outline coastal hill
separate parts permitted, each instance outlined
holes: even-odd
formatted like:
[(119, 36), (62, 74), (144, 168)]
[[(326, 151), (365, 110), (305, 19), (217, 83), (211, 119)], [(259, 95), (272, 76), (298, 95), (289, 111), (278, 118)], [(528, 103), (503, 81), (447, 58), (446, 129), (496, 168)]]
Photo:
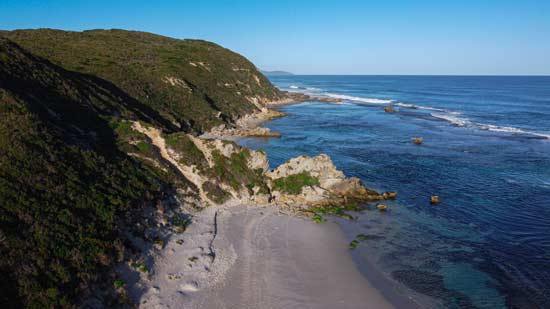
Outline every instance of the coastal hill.
[[(141, 32), (114, 30), (72, 32), (45, 30), (0, 31), (0, 224), (0, 288), (0, 304), (4, 307), (49, 307), (72, 308), (95, 302), (110, 307), (133, 303), (127, 290), (131, 278), (147, 277), (149, 264), (143, 262), (154, 253), (162, 252), (166, 244), (192, 224), (194, 215), (209, 207), (234, 203), (279, 206), (319, 217), (316, 211), (342, 213), (345, 207), (357, 208), (356, 200), (379, 200), (387, 197), (365, 188), (357, 178), (346, 178), (326, 155), (296, 158), (270, 172), (266, 153), (245, 149), (227, 140), (200, 137), (214, 128), (231, 128), (256, 115), (281, 115), (266, 107), (271, 101), (290, 102), (295, 100), (277, 89), (246, 58), (212, 43), (193, 40), (179, 40)], [(122, 273), (119, 267), (130, 267)], [(213, 254), (200, 257), (209, 259)]]
[(1, 285), (0, 302), (6, 308), (19, 307), (23, 304), (36, 307), (70, 306), (87, 283), (102, 277), (99, 269), (114, 264), (117, 255), (122, 254), (122, 242), (119, 231), (123, 213), (130, 208), (139, 207), (158, 196), (163, 182), (120, 150), (112, 127), (117, 127), (123, 117), (129, 119), (145, 119), (163, 128), (163, 119), (151, 109), (136, 101), (110, 83), (95, 77), (68, 71), (29, 53), (10, 41), (0, 38), (0, 165), (0, 253)]
[(262, 70), (261, 72), (266, 76), (291, 76), (295, 74), (289, 72), (276, 70), (277, 71), (268, 71)]
[(198, 40), (180, 40), (144, 32), (117, 30), (95, 30), (75, 32), (46, 29), (38, 30), (20, 30), (0, 33), (36, 55), (44, 58), (66, 69), (96, 76), (109, 81), (139, 101), (151, 107), (167, 120), (186, 131), (201, 132), (221, 123), (229, 123), (258, 108), (258, 104), (280, 99), (282, 95), (256, 68), (253, 64), (243, 57), (214, 43)]

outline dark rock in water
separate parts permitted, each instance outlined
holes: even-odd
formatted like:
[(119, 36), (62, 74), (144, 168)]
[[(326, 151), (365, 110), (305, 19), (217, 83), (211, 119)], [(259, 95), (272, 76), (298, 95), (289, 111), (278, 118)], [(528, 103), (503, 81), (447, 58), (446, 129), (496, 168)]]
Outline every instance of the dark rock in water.
[(413, 137), (412, 140), (415, 144), (419, 145), (423, 143), (423, 138), (421, 137)]
[(297, 92), (292, 92), (285, 91), (281, 92), (289, 99), (288, 100), (279, 102), (274, 102), (270, 104), (275, 105), (282, 105), (303, 102), (312, 101), (316, 101), (328, 103), (339, 103), (343, 101), (342, 99), (323, 96), (314, 96), (303, 93)]
[(397, 194), (398, 193), (393, 191), (389, 191), (384, 193), (383, 194), (384, 199), (395, 199)]
[(432, 195), (430, 201), (430, 202), (432, 205), (441, 203), (440, 198), (438, 196)]
[(384, 111), (388, 113), (394, 113), (396, 112), (394, 108), (389, 106), (385, 107), (384, 106)]
[(382, 211), (382, 212), (387, 210), (387, 205), (383, 204), (378, 204), (377, 206), (378, 210)]

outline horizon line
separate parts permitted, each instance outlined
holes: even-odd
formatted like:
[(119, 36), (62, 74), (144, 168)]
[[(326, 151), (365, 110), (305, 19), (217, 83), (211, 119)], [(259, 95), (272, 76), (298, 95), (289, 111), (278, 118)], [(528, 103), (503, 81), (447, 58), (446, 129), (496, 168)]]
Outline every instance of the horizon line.
[[(550, 73), (548, 74), (352, 74), (341, 73), (333, 74), (332, 73), (326, 74), (322, 73), (310, 74), (294, 73), (286, 75), (270, 75), (274, 77), (295, 76), (443, 76), (450, 76), (479, 77), (550, 77)], [(274, 71), (280, 71), (278, 70), (271, 70)], [(265, 75), (269, 77), (269, 74)]]

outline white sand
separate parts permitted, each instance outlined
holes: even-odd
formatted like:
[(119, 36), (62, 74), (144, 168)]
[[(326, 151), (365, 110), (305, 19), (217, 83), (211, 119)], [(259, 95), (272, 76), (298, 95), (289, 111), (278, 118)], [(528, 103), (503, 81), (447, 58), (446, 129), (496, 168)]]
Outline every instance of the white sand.
[[(185, 233), (172, 236), (163, 250), (155, 254), (154, 263), (148, 276), (143, 276), (139, 281), (129, 286), (130, 296), (144, 308), (375, 308), (393, 308), (384, 298), (357, 270), (347, 249), (348, 244), (340, 228), (334, 223), (329, 222), (318, 224), (294, 216), (282, 214), (275, 208), (233, 206), (224, 209), (208, 208), (196, 215), (194, 222)], [(177, 239), (185, 240), (183, 244), (176, 244)], [(190, 257), (197, 257), (195, 261), (189, 261)], [(208, 254), (213, 251), (215, 259)]]

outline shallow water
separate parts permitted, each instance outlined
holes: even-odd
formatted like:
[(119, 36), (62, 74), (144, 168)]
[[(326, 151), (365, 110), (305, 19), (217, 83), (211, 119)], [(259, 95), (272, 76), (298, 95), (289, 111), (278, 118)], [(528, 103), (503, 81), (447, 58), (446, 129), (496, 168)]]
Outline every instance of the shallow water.
[[(273, 167), (297, 155), (327, 153), (347, 175), (361, 178), (367, 186), (381, 191), (398, 190), (398, 200), (389, 204), (390, 210), (386, 213), (368, 210), (358, 215), (359, 220), (345, 223), (344, 230), (350, 235), (362, 233), (375, 236), (362, 243), (355, 255), (376, 265), (387, 277), (402, 283), (411, 291), (439, 299), (441, 306), (454, 308), (546, 308), (550, 307), (550, 138), (550, 77), (350, 76), (293, 76), (271, 78), (281, 89), (296, 90), (346, 99), (342, 105), (308, 102), (281, 108), (291, 116), (270, 121), (266, 126), (284, 135), (279, 139), (244, 139), (239, 142), (250, 148), (266, 150)], [(433, 207), (429, 204), (429, 195), (439, 195), (444, 203)], [(411, 137), (422, 136), (425, 142), (420, 146), (412, 144)], [(393, 106), (398, 113), (384, 113), (383, 106)]]

